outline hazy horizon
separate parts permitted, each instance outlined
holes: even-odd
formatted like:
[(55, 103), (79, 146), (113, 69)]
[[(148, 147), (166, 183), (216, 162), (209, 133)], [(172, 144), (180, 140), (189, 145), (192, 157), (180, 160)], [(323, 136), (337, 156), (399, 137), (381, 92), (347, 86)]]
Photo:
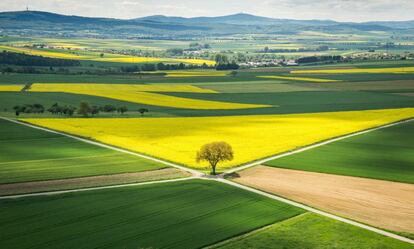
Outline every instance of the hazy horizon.
[(124, 19), (136, 18), (153, 15), (161, 15), (187, 17), (210, 16), (220, 16), (243, 13), (273, 18), (307, 20), (313, 19), (322, 20), (330, 20), (352, 22), (381, 21), (396, 21), (413, 20), (414, 6), (414, 1), (402, 0), (367, 0), (363, 1), (353, 0), (268, 0), (258, 3), (251, 0), (229, 0), (225, 2), (216, 0), (212, 0), (207, 2), (184, 0), (176, 1), (159, 0), (158, 3), (153, 3), (149, 0), (125, 0), (117, 2), (106, 0), (91, 0), (87, 2), (78, 0), (56, 0), (52, 1), (48, 0), (4, 0), (0, 2), (0, 12), (25, 10), (27, 5), (30, 10), (51, 12), (68, 15), (74, 15), (90, 17), (102, 17)]

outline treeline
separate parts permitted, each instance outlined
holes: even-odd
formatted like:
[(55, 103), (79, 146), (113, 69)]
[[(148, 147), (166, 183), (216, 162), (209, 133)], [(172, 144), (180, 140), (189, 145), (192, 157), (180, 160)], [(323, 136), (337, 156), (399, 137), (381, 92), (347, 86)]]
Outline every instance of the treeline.
[(182, 63), (176, 64), (171, 64), (159, 63), (155, 64), (143, 63), (145, 64), (141, 64), (129, 66), (125, 66), (121, 67), (121, 72), (125, 73), (142, 72), (148, 71), (167, 70), (177, 70), (196, 69), (211, 69), (215, 68), (213, 66), (209, 66), (205, 63), (201, 65), (187, 64)]
[(304, 57), (297, 59), (297, 63), (307, 63), (324, 62), (335, 62), (342, 61), (343, 59), (343, 57), (339, 55), (325, 55), (321, 56), (314, 56)]
[(320, 46), (316, 48), (303, 48), (285, 49), (271, 49), (268, 47), (266, 47), (262, 50), (256, 51), (259, 53), (287, 53), (306, 52), (313, 52), (328, 51), (330, 47), (326, 46)]
[(230, 61), (227, 55), (223, 54), (216, 54), (215, 56), (216, 66), (216, 70), (236, 70), (240, 68), (240, 66), (233, 60), (234, 61)]
[(59, 67), (67, 67), (80, 66), (80, 62), (77, 60), (61, 59), (32, 55), (28, 55), (26, 54), (4, 51), (0, 53), (0, 64), (16, 65), (21, 66), (36, 66)]
[[(116, 106), (109, 104), (104, 105), (100, 106), (95, 105), (91, 105), (87, 102), (81, 102), (78, 108), (71, 105), (60, 105), (57, 103), (53, 104), (50, 108), (46, 109), (42, 104), (33, 104), (17, 105), (13, 107), (15, 112), (16, 116), (18, 116), (23, 113), (30, 114), (41, 114), (46, 112), (46, 111), (54, 115), (59, 115), (72, 116), (76, 113), (86, 117), (90, 115), (96, 115), (101, 112), (108, 113), (112, 113), (116, 112), (120, 114), (124, 114), (130, 110), (125, 106)], [(137, 110), (142, 116), (149, 111), (147, 108), (141, 108)]]

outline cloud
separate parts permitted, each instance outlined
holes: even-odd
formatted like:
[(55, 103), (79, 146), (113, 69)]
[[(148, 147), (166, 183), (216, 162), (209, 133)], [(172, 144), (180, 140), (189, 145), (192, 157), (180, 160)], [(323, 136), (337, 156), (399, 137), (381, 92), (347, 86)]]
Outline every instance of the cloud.
[(403, 20), (414, 19), (413, 15), (414, 11), (414, 0), (266, 0), (262, 1), (252, 0), (211, 0), (205, 1), (183, 0), (159, 0), (155, 2), (152, 0), (122, 0), (120, 1), (108, 0), (0, 0), (0, 11), (24, 10), (28, 3), (30, 9), (55, 12), (74, 15), (93, 16), (101, 16), (127, 19), (143, 16), (159, 14), (175, 16), (216, 16), (242, 12), (278, 18), (309, 19), (330, 19), (344, 21), (392, 20)]

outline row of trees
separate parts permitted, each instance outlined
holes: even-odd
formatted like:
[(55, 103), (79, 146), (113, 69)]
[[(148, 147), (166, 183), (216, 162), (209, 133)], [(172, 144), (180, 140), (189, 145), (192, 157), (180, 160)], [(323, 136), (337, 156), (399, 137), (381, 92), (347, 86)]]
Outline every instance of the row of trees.
[(215, 68), (206, 64), (198, 65), (180, 63), (178, 64), (167, 64), (163, 63), (151, 64), (145, 63), (143, 64), (134, 65), (128, 66), (124, 66), (120, 68), (121, 72), (128, 73), (151, 71), (164, 70), (177, 70), (196, 69), (204, 69)]
[(339, 61), (343, 60), (343, 57), (339, 55), (324, 55), (322, 56), (314, 56), (304, 57), (297, 59), (297, 62), (300, 63), (313, 63), (318, 62), (335, 61)]
[[(60, 105), (56, 103), (46, 110), (44, 106), (40, 104), (32, 104), (18, 105), (13, 107), (13, 108), (17, 117), (22, 113), (31, 113), (40, 114), (45, 112), (45, 111), (49, 112), (54, 115), (60, 115), (73, 116), (77, 112), (78, 114), (86, 117), (90, 115), (96, 115), (102, 112), (108, 113), (112, 113), (116, 112), (120, 114), (123, 114), (129, 111), (126, 106), (116, 106), (108, 104), (101, 106), (91, 105), (87, 102), (81, 102), (78, 108), (70, 105)], [(141, 108), (137, 110), (142, 116), (149, 111), (147, 108)]]

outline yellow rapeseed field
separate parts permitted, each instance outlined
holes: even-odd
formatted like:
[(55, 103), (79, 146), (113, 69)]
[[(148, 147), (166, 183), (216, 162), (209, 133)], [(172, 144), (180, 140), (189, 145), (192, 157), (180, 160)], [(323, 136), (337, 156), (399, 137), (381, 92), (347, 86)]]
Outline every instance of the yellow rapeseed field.
[(216, 77), (225, 76), (229, 73), (228, 72), (222, 71), (168, 71), (164, 73), (166, 73), (166, 77), (172, 78), (177, 77)]
[(64, 92), (69, 93), (90, 95), (108, 98), (149, 105), (193, 109), (240, 109), (253, 108), (270, 107), (267, 105), (246, 104), (223, 102), (202, 100), (178, 97), (154, 93), (155, 92), (187, 92), (210, 93), (215, 93), (214, 91), (189, 85), (171, 84), (146, 85), (120, 84), (37, 84), (32, 84), (30, 91), (39, 92)]
[(334, 82), (338, 82), (341, 80), (323, 79), (317, 78), (299, 77), (278, 76), (277, 76), (256, 76), (260, 78), (275, 79), (287, 80), (298, 81), (303, 81), (317, 83), (327, 83)]
[(73, 92), (80, 93), (98, 91), (113, 91), (144, 92), (176, 92), (199, 93), (216, 93), (214, 90), (207, 89), (202, 88), (188, 84), (113, 84), (91, 83), (36, 83), (31, 86), (30, 90), (40, 92)]
[(79, 52), (61, 50), (57, 51), (33, 49), (34, 48), (19, 47), (15, 47), (0, 45), (0, 49), (3, 50), (10, 51), (18, 53), (22, 53), (47, 57), (55, 58), (68, 59), (85, 60), (98, 61), (108, 62), (131, 63), (157, 63), (161, 62), (168, 63), (180, 63), (201, 65), (205, 63), (210, 66), (216, 65), (216, 62), (211, 60), (197, 59), (189, 59), (169, 58), (147, 57), (137, 57), (121, 55), (113, 54), (105, 54), (104, 57), (100, 57), (100, 53), (94, 52), (81, 52), (85, 54), (83, 55), (75, 54)]
[(363, 69), (359, 68), (339, 69), (331, 69), (309, 70), (296, 70), (290, 72), (293, 74), (343, 74), (364, 73), (392, 73), (399, 74), (410, 73), (414, 73), (414, 67), (397, 67), (395, 68), (367, 68)]
[(21, 89), (25, 86), (19, 85), (0, 85), (0, 92), (17, 92), (21, 91)]
[(58, 119), (22, 119), (25, 121), (41, 126), (85, 137), (89, 137), (99, 141), (186, 165), (197, 168), (205, 168), (207, 163), (197, 164), (195, 160), (196, 152), (202, 145), (215, 141), (225, 141), (232, 145), (234, 152), (234, 161), (219, 165), (219, 168), (227, 168), (266, 157), (331, 138), (408, 118), (414, 117), (414, 108), (396, 109), (338, 112), (278, 115), (236, 116), (214, 117), (164, 118), (130, 118), (126, 119), (114, 118), (88, 118)]
[(19, 47), (0, 46), (0, 50), (4, 50), (19, 53), (25, 53), (25, 54), (41, 56), (54, 58), (69, 59), (74, 59), (78, 60), (87, 59), (87, 57), (81, 56), (74, 54), (59, 52), (43, 50), (37, 50), (29, 48)]

